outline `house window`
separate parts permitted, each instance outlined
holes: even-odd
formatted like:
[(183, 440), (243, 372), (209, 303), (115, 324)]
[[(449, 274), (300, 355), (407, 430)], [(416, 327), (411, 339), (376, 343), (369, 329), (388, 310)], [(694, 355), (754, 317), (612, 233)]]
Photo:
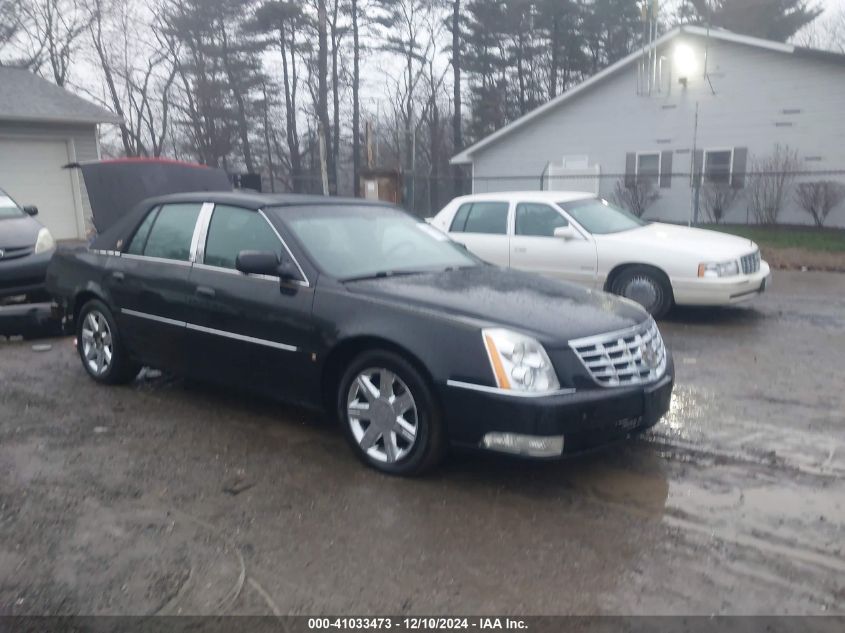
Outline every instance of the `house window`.
[(719, 184), (730, 184), (733, 158), (733, 150), (706, 150), (704, 157), (704, 179), (708, 182)]
[(652, 186), (657, 187), (658, 185), (660, 170), (660, 154), (656, 152), (654, 153), (638, 153), (636, 163), (636, 176), (637, 182), (650, 182)]

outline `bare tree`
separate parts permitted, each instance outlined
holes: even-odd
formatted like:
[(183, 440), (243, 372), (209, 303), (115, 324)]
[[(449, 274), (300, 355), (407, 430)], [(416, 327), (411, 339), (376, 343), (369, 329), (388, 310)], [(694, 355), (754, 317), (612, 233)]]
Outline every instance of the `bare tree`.
[(737, 196), (737, 189), (728, 184), (706, 181), (702, 187), (700, 192), (701, 200), (701, 206), (704, 211), (707, 218), (710, 222), (717, 223), (722, 222), (726, 213), (734, 202)]
[(359, 17), (358, 0), (351, 0), (350, 8), (353, 38), (353, 66), (352, 89), (352, 141), (353, 163), (353, 192), (356, 197), (361, 195), (360, 186), (361, 157), (360, 136), (360, 102), (359, 98), (360, 84), (360, 54), (359, 29)]
[(640, 178), (626, 186), (624, 179), (618, 180), (615, 186), (613, 196), (616, 202), (638, 217), (642, 217), (647, 209), (660, 197), (651, 179)]
[(750, 171), (747, 178), (746, 194), (749, 206), (758, 222), (762, 224), (775, 224), (788, 197), (789, 191), (794, 181), (798, 165), (798, 158), (797, 151), (792, 149), (787, 145), (776, 144), (771, 154), (761, 157), (757, 157), (750, 161)]
[[(18, 37), (25, 31), (24, 25), (25, 14), (24, 10), (25, 0), (0, 0), (0, 67), (6, 63), (23, 67), (35, 65), (40, 51), (36, 50), (27, 55), (21, 55), (22, 51), (16, 45)], [(10, 58), (4, 59), (3, 53), (7, 50), (13, 51)]]
[(28, 41), (29, 55), (36, 63), (36, 67), (40, 70), (43, 63), (49, 64), (50, 74), (57, 85), (62, 86), (66, 84), (72, 63), (81, 43), (81, 37), (88, 27), (88, 16), (80, 0), (29, 0), (21, 4), (22, 19), (20, 26)]
[(845, 199), (845, 185), (836, 181), (823, 180), (813, 182), (801, 183), (797, 185), (795, 194), (796, 200), (801, 209), (811, 216), (816, 226), (821, 228), (831, 211)]

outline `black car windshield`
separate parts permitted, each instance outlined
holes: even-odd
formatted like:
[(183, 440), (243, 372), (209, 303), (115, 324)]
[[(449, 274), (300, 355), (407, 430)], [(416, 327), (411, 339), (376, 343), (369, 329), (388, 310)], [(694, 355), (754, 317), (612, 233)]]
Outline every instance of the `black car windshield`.
[(343, 205), (332, 207), (307, 206), (278, 208), (273, 211), (308, 252), (316, 264), (328, 274), (342, 280), (403, 273), (437, 271), (445, 269), (480, 265), (480, 261), (437, 229), (402, 212), (388, 207)]
[(23, 212), (18, 206), (4, 191), (0, 190), (0, 219), (6, 218), (19, 217), (25, 214)]
[(593, 234), (605, 234), (616, 233), (644, 226), (648, 223), (625, 210), (615, 206), (605, 200), (597, 198), (579, 200), (559, 203), (557, 204), (568, 213), (585, 229)]

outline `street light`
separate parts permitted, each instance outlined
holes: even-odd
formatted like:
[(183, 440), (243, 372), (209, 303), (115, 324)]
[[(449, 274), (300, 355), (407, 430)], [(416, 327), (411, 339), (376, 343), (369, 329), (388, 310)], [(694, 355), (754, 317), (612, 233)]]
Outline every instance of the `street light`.
[(679, 83), (686, 87), (689, 77), (697, 70), (697, 63), (695, 53), (688, 44), (680, 43), (675, 46), (673, 53), (673, 59), (679, 78)]

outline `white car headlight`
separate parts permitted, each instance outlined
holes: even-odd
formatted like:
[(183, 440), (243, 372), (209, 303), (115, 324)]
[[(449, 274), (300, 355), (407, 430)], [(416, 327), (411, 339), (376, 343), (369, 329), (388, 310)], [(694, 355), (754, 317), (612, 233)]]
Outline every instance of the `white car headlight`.
[(518, 391), (537, 392), (556, 390), (560, 385), (550, 360), (545, 350), (537, 340), (519, 333), (504, 329), (484, 329), (482, 335), (497, 385), (501, 389)]
[(709, 262), (699, 264), (698, 271), (698, 277), (703, 278), (717, 278), (737, 275), (739, 272), (739, 266), (737, 260), (730, 260), (722, 262)]
[(35, 255), (46, 252), (55, 248), (55, 241), (51, 234), (47, 228), (41, 228), (38, 234), (34, 250)]

